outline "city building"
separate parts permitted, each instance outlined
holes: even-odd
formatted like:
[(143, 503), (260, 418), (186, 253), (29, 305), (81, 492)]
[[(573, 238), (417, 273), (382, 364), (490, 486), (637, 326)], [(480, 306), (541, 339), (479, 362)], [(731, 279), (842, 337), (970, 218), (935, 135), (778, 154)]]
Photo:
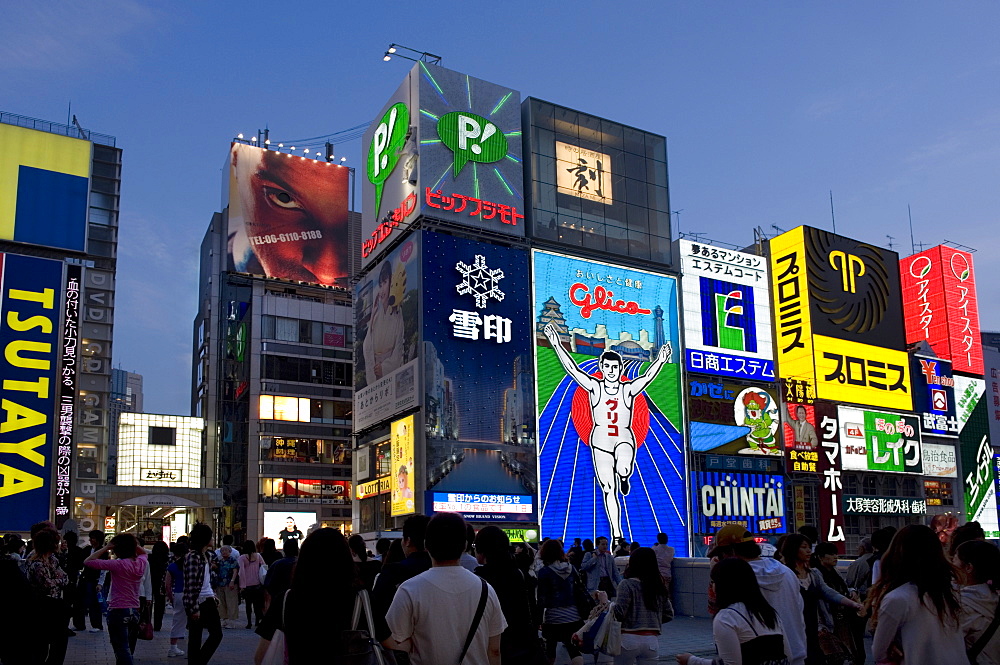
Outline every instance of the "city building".
[[(201, 480), (204, 487), (219, 488), (223, 495), (214, 515), (217, 532), (244, 538), (275, 537), (290, 516), (303, 529), (316, 523), (351, 531), (351, 452), (353, 332), (352, 301), (348, 286), (353, 270), (347, 251), (350, 228), (360, 222), (348, 209), (354, 171), (344, 166), (236, 141), (232, 146), (225, 177), (225, 209), (213, 216), (201, 245), (198, 312), (193, 325), (192, 414), (205, 420)], [(254, 177), (270, 183), (262, 190), (249, 184)], [(295, 227), (286, 224), (288, 212), (297, 213)]]
[[(119, 201), (122, 153), (114, 137), (84, 129), (74, 117), (72, 126), (0, 112), (0, 252), (3, 256), (3, 310), (7, 313), (0, 334), (9, 353), (0, 372), (5, 377), (2, 398), (33, 417), (0, 435), (2, 444), (32, 443), (33, 455), (17, 455), (10, 446), (0, 459), (6, 470), (0, 505), (0, 530), (25, 531), (35, 522), (52, 518), (60, 528), (70, 520), (82, 530), (102, 527), (105, 507), (97, 501), (98, 487), (107, 479), (111, 418), (111, 371)], [(15, 312), (24, 319), (12, 324)]]
[(108, 452), (108, 473), (107, 482), (115, 485), (118, 459), (118, 430), (119, 418), (122, 413), (143, 413), (143, 378), (141, 374), (128, 372), (119, 368), (112, 368), (111, 381), (111, 399), (110, 404), (111, 436)]

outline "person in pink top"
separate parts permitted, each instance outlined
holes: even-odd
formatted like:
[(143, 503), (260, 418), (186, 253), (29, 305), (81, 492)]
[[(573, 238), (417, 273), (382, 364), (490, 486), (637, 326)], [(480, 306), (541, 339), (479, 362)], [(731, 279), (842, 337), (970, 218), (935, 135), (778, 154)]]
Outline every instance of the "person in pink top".
[[(111, 590), (108, 602), (108, 634), (116, 659), (116, 665), (133, 665), (132, 655), (135, 648), (138, 632), (141, 582), (148, 564), (147, 554), (132, 534), (124, 533), (114, 537), (107, 546), (91, 554), (85, 561), (84, 565), (90, 568), (109, 571), (112, 577)], [(116, 557), (112, 559), (100, 559), (109, 550)]]

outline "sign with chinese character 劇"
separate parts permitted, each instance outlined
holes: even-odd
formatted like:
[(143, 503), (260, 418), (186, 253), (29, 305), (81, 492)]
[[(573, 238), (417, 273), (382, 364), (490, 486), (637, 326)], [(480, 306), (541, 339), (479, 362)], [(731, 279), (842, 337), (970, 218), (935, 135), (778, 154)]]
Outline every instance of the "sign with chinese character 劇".
[(841, 433), (842, 463), (845, 470), (876, 471), (923, 474), (923, 467), (919, 419), (912, 415), (840, 406), (839, 411)]
[(690, 374), (688, 378), (688, 416), (690, 423), (690, 445), (694, 452), (712, 452), (747, 455), (765, 455), (782, 456), (783, 450), (778, 432), (780, 425), (779, 406), (775, 389), (758, 385), (724, 384), (708, 378)]
[(959, 445), (961, 451), (966, 520), (979, 522), (989, 538), (1000, 537), (996, 500), (997, 493), (993, 465), (993, 451), (989, 435), (989, 420), (984, 380), (956, 376), (956, 396), (960, 428)]
[(955, 384), (950, 361), (925, 356), (915, 355), (911, 359), (911, 372), (915, 410), (921, 417), (921, 432), (925, 435), (949, 438), (957, 437), (959, 428), (956, 415)]
[(897, 257), (894, 252), (808, 227), (800, 227), (770, 240), (773, 302), (777, 327), (775, 343), (782, 378), (812, 384), (817, 398), (905, 410), (912, 409), (909, 362), (905, 352)]
[(687, 508), (679, 357), (676, 282), (674, 278), (606, 263), (535, 250), (533, 254), (535, 338), (539, 416), (539, 488), (542, 534), (565, 539), (587, 534), (603, 534), (651, 543), (664, 531), (681, 557), (687, 548)]
[(476, 522), (495, 521), (532, 521), (536, 519), (533, 497), (529, 495), (510, 495), (428, 491), (426, 501), (430, 513), (441, 512), (455, 512), (461, 514), (465, 520)]
[(927, 502), (922, 498), (888, 497), (854, 496), (844, 495), (844, 508), (845, 514), (858, 515), (921, 515), (926, 514)]
[(524, 236), (524, 208), (521, 145), (520, 96), (519, 92), (426, 62), (418, 62), (377, 116), (363, 138), (366, 154), (366, 168), (363, 183), (362, 260), (365, 265), (377, 255), (380, 244), (393, 242), (422, 214), (447, 222), (514, 236)]
[(956, 448), (952, 445), (935, 444), (923, 442), (922, 447), (923, 469), (925, 476), (932, 477), (957, 478), (958, 474)]
[(612, 186), (612, 165), (610, 155), (556, 141), (555, 146), (556, 156), (556, 183), (558, 192), (611, 205), (614, 201)]
[(415, 513), (414, 492), (415, 479), (414, 472), (414, 441), (416, 432), (414, 415), (411, 415), (391, 423), (390, 436), (391, 471), (393, 480), (391, 492), (391, 513), (393, 517)]
[(437, 492), (488, 493), (500, 495), (533, 495), (537, 490), (536, 437), (531, 346), (531, 310), (528, 274), (528, 251), (491, 244), (422, 230), (424, 288), (423, 293), (424, 431), (426, 435), (426, 476), (420, 488)]
[(952, 362), (954, 370), (974, 374), (983, 374), (983, 365), (975, 274), (972, 253), (940, 245), (900, 260), (900, 274), (902, 284), (907, 343), (926, 340), (937, 355)]
[(356, 432), (419, 405), (419, 359), (420, 256), (419, 237), (413, 236), (393, 251), (357, 285), (355, 293), (355, 386), (353, 423)]
[(689, 371), (756, 381), (775, 381), (771, 325), (771, 311), (767, 259), (763, 257), (692, 242), (681, 238), (677, 243), (681, 259), (683, 311), (685, 334), (685, 361)]
[(771, 534), (782, 533), (786, 530), (784, 476), (722, 472), (695, 472), (692, 486), (692, 502), (696, 509), (696, 520), (693, 532), (700, 535), (715, 533), (725, 525), (735, 523), (745, 526), (751, 533)]

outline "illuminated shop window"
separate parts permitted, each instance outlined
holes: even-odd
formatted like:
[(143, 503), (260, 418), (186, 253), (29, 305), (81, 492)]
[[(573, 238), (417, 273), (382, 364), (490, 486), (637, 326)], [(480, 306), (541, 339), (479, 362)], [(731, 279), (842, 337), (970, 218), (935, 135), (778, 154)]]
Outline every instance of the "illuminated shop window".
[(326, 440), (297, 438), (275, 437), (270, 440), (270, 448), (266, 450), (266, 459), (273, 461), (293, 462), (302, 463), (351, 464), (351, 451), (348, 443)]
[(295, 503), (345, 505), (351, 503), (351, 481), (345, 480), (296, 478), (261, 478), (261, 501), (267, 503)]

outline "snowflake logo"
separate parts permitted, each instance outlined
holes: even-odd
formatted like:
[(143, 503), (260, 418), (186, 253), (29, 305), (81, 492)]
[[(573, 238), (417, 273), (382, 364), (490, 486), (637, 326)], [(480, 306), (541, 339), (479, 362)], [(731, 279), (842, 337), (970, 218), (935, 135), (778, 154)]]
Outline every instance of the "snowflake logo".
[(504, 298), (504, 294), (498, 287), (499, 280), (505, 278), (502, 269), (489, 269), (485, 262), (484, 256), (476, 255), (473, 265), (468, 265), (460, 260), (456, 265), (456, 269), (462, 274), (462, 282), (455, 286), (459, 295), (471, 294), (475, 298), (477, 307), (485, 310), (488, 298), (493, 298), (501, 302)]

